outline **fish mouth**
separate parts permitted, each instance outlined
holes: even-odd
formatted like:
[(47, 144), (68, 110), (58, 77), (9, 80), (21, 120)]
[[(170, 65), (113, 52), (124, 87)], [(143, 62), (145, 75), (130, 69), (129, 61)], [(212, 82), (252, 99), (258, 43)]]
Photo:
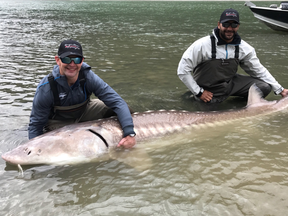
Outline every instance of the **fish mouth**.
[(1, 155), (2, 159), (8, 163), (12, 165), (26, 165), (25, 161), (24, 161), (20, 159), (19, 161), (19, 158), (14, 156), (13, 157), (10, 150), (9, 152), (7, 152)]
[(16, 158), (13, 155), (13, 157), (9, 155), (9, 152), (8, 152), (6, 153), (5, 153), (2, 155), (1, 156), (4, 161), (10, 165), (15, 165), (13, 166), (17, 165), (16, 166), (22, 165), (26, 166), (27, 165), (33, 165), (30, 163), (28, 163), (22, 160), (20, 160)]
[(9, 158), (9, 154), (5, 153), (1, 155), (2, 159), (9, 163), (10, 164), (16, 164), (12, 162), (10, 156)]

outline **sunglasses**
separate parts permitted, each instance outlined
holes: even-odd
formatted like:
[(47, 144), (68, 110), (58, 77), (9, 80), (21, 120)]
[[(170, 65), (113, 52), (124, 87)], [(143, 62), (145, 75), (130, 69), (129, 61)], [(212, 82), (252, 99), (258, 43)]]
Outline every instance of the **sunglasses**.
[(62, 62), (62, 63), (69, 64), (70, 64), (73, 60), (75, 64), (80, 64), (82, 62), (83, 58), (81, 57), (76, 57), (72, 58), (68, 57), (63, 57), (65, 58), (60, 58)]
[(226, 28), (228, 28), (230, 26), (233, 28), (235, 28), (240, 24), (236, 23), (224, 22), (226, 23), (222, 23), (222, 26)]

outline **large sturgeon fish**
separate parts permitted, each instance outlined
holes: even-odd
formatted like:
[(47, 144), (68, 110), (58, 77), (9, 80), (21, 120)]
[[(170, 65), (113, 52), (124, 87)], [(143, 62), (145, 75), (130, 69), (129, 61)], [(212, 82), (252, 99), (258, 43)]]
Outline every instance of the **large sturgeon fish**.
[[(10, 151), (3, 154), (2, 158), (10, 164), (21, 165), (49, 164), (58, 165), (87, 163), (100, 158), (104, 155), (109, 156), (109, 152), (114, 151), (118, 143), (122, 137), (122, 131), (119, 123), (116, 117), (112, 118), (99, 120), (69, 125), (64, 127), (44, 134), (29, 141), (25, 144), (21, 145)], [(285, 109), (288, 105), (288, 97), (281, 98), (280, 100), (270, 101), (262, 99), (257, 87), (254, 85), (250, 88), (247, 106), (244, 109), (224, 111), (202, 112), (172, 111), (155, 111), (132, 114), (136, 135), (136, 140), (139, 146), (141, 141), (163, 136), (170, 133), (178, 132), (184, 129), (188, 129), (192, 127), (201, 127), (201, 125), (215, 125), (239, 119), (269, 114)]]

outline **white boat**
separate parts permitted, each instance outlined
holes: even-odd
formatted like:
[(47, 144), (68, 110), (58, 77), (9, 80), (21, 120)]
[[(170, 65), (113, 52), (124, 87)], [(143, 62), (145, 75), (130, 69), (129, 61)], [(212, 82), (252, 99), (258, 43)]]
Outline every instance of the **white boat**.
[(279, 8), (276, 3), (269, 6), (271, 7), (259, 7), (249, 1), (246, 1), (244, 5), (249, 7), (255, 17), (266, 24), (269, 27), (274, 30), (283, 31), (288, 31), (288, 1), (282, 2), (281, 2)]

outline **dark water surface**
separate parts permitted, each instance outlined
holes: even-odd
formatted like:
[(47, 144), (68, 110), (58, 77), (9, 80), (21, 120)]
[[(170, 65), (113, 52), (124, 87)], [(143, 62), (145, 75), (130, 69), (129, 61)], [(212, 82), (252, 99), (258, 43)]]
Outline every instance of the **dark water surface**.
[[(187, 90), (176, 75), (177, 65), (184, 51), (194, 40), (211, 33), (224, 9), (232, 7), (240, 12), (241, 25), (239, 32), (242, 38), (254, 46), (261, 61), (284, 87), (288, 87), (287, 59), (288, 51), (287, 34), (273, 31), (255, 19), (243, 2), (166, 2), (58, 1), (28, 1), (0, 0), (0, 138), (0, 153), (5, 152), (27, 141), (27, 127), (35, 89), (42, 77), (51, 72), (58, 46), (63, 39), (72, 38), (81, 42), (84, 49), (85, 61), (92, 66), (93, 70), (116, 90), (135, 111), (171, 109), (195, 111), (200, 109), (190, 99), (181, 96)], [(149, 156), (154, 164), (148, 171), (142, 172), (115, 160), (83, 165), (58, 167), (50, 166), (25, 167), (24, 177), (19, 176), (17, 168), (0, 161), (0, 215), (149, 215), (285, 215), (288, 210), (288, 184), (287, 111), (270, 116), (231, 123), (222, 127), (201, 129), (172, 139), (155, 141), (157, 148), (150, 148)], [(237, 108), (245, 106), (245, 102), (230, 99), (219, 107), (219, 109)], [(257, 5), (266, 6), (276, 2), (256, 2)], [(267, 99), (272, 100), (280, 98), (270, 93)], [(162, 147), (169, 142), (169, 147)]]

